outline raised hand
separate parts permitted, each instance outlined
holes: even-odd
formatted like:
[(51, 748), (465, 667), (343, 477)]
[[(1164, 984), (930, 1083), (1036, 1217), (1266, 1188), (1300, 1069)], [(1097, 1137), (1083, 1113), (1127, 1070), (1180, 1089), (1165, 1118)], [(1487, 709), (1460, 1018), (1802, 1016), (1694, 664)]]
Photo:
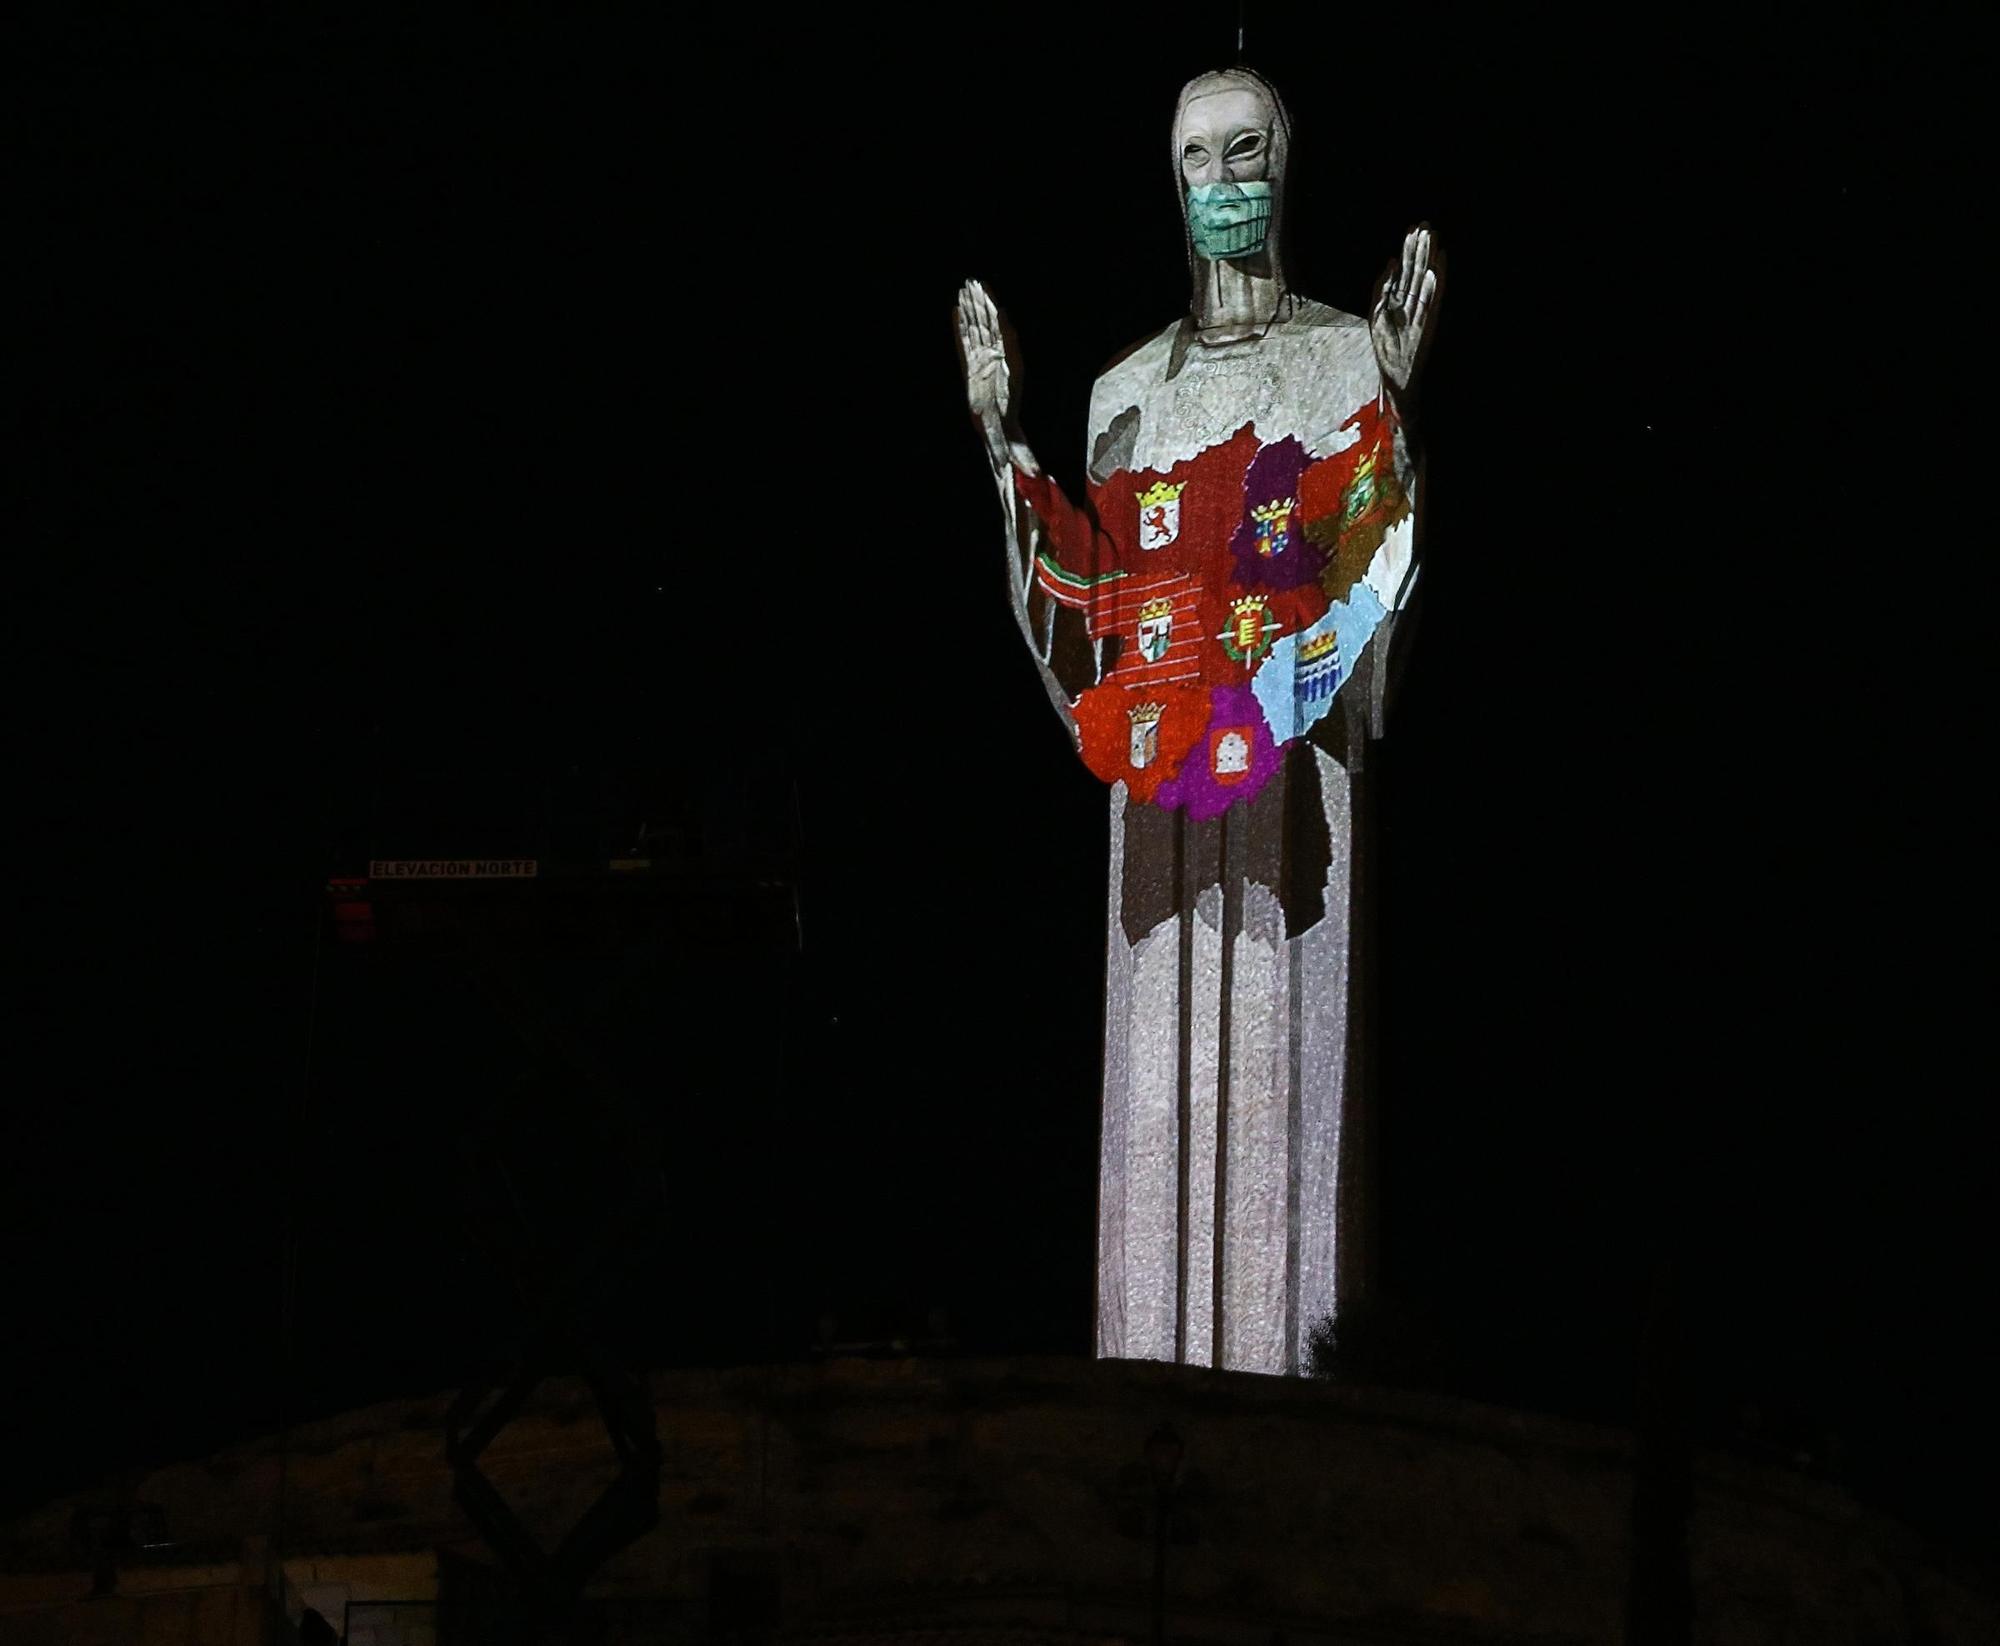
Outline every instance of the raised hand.
[(979, 424), (997, 467), (1008, 463), (1013, 418), (1015, 369), (1010, 353), (1007, 329), (999, 310), (980, 282), (971, 279), (962, 287), (957, 299), (957, 334), (970, 412)]
[(1380, 370), (1398, 395), (1407, 390), (1415, 374), (1427, 322), (1438, 287), (1437, 271), (1431, 267), (1432, 237), (1427, 225), (1420, 225), (1406, 233), (1399, 260), (1392, 260), (1387, 268), (1370, 317), (1370, 329)]

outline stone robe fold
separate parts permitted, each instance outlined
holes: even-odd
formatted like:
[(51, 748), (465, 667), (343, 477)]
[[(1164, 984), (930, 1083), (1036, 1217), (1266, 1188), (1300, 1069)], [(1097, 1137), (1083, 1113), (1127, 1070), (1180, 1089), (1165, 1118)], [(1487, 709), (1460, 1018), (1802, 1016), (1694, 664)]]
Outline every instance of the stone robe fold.
[(1263, 337), (1205, 349), (1182, 321), (1139, 346), (1101, 377), (1092, 395), (1088, 504), (1076, 507), (1045, 476), (1013, 473), (1018, 614), (1087, 765), (1112, 787), (1105, 1049), (1098, 1233), (1096, 1353), (1280, 1373), (1303, 1371), (1311, 1330), (1366, 1285), (1367, 1122), (1360, 1066), (1360, 751), (1381, 726), (1388, 644), (1414, 586), (1414, 469), (1378, 372), (1366, 323), (1318, 304), (1293, 299)]

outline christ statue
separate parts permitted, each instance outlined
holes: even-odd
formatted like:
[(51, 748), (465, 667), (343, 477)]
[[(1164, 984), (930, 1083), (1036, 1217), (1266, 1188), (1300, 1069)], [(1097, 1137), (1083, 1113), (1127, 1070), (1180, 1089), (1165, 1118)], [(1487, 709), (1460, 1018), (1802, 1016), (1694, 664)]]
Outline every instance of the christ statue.
[(968, 397), (1005, 510), (1010, 600), (1046, 691), (1087, 768), (1110, 787), (1110, 865), (1095, 1352), (1283, 1374), (1302, 1370), (1311, 1332), (1362, 1296), (1368, 1271), (1367, 1130), (1359, 1041), (1360, 775), (1366, 742), (1381, 735), (1398, 624), (1417, 582), (1413, 386), (1439, 284), (1428, 229), (1409, 232), (1364, 321), (1293, 290), (1281, 259), (1290, 122), (1272, 86), (1244, 68), (1201, 75), (1181, 90), (1173, 121), (1173, 163), (1192, 286), (1190, 310), (1126, 351), (1093, 385), (1085, 499), (1073, 502), (1034, 459), (1014, 416), (1021, 373), (1010, 329), (979, 282), (960, 291), (957, 325)]

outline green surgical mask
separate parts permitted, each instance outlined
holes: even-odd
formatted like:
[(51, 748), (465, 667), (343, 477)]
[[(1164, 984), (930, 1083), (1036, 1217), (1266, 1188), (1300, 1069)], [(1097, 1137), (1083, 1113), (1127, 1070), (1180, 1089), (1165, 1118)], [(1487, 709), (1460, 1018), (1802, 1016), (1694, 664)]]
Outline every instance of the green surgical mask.
[(1201, 256), (1213, 260), (1234, 259), (1253, 255), (1264, 249), (1272, 208), (1271, 185), (1267, 180), (1241, 183), (1227, 182), (1205, 183), (1190, 188), (1187, 195), (1187, 219), (1194, 247)]

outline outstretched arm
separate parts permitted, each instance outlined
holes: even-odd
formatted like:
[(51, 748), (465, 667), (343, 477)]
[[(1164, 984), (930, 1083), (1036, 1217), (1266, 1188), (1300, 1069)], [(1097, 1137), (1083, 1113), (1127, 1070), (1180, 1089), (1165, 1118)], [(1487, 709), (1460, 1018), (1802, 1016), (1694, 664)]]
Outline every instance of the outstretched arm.
[(959, 291), (957, 307), (957, 331), (970, 411), (984, 441), (991, 467), (1000, 475), (1013, 466), (1032, 476), (1041, 471), (1018, 429), (1015, 413), (1019, 373), (1018, 352), (1010, 327), (979, 280), (969, 280)]
[(1420, 434), (1417, 415), (1417, 390), (1441, 286), (1442, 252), (1426, 223), (1407, 231), (1399, 256), (1389, 263), (1371, 309), (1370, 329), (1379, 371), (1399, 424), (1394, 445), (1396, 477), (1411, 505), (1411, 562), (1371, 648), (1375, 652), (1367, 696), (1367, 734), (1382, 737), (1394, 689), (1406, 667), (1414, 614), (1407, 609), (1416, 591), (1420, 498)]
[[(1020, 432), (1015, 415), (1020, 377), (1017, 351), (1006, 321), (979, 281), (968, 281), (958, 294), (957, 335), (971, 415), (980, 433), (1002, 506), (1007, 537), (1009, 593), (1017, 624), (1029, 647), (1053, 706), (1075, 736), (1070, 705), (1095, 675), (1078, 668), (1079, 647), (1064, 644), (1059, 624), (1076, 619), (1048, 594), (1047, 571), (1061, 545), (1081, 535), (1087, 544), (1093, 530), (1088, 520), (1044, 473)], [(1086, 576), (1093, 569), (1087, 562), (1070, 568)]]
[(1380, 375), (1400, 426), (1396, 449), (1398, 478), (1413, 498), (1418, 447), (1417, 410), (1418, 381), (1440, 285), (1442, 255), (1427, 224), (1408, 230), (1398, 258), (1391, 260), (1378, 287), (1370, 318), (1370, 331)]

